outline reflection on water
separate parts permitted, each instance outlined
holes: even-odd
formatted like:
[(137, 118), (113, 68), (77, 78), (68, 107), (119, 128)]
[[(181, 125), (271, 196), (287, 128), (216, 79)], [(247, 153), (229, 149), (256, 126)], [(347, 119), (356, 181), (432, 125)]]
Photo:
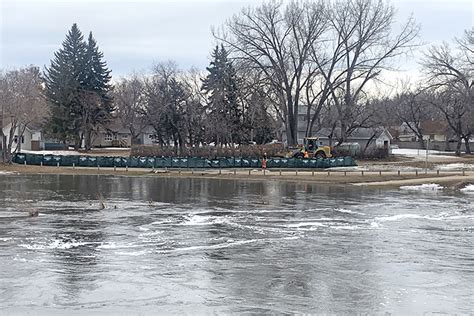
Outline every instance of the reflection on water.
[[(65, 310), (80, 312), (91, 311), (114, 313), (137, 311), (145, 313), (269, 313), (317, 312), (326, 313), (468, 313), (474, 310), (473, 297), (474, 271), (472, 251), (474, 224), (473, 195), (437, 192), (381, 191), (358, 188), (290, 183), (131, 177), (46, 175), (28, 176), (0, 175), (0, 311), (20, 313), (33, 310), (44, 315)], [(28, 218), (26, 210), (35, 207), (41, 212), (38, 218)], [(99, 195), (105, 200), (106, 208), (99, 210)]]

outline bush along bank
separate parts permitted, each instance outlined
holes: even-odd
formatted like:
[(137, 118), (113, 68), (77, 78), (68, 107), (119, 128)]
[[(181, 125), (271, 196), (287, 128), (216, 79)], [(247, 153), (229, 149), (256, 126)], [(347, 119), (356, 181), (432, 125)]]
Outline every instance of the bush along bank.
[[(18, 164), (50, 166), (102, 167), (157, 168), (261, 168), (262, 164), (263, 158), (222, 157), (213, 159), (198, 157), (111, 157), (89, 156), (78, 156), (44, 155), (17, 153), (14, 157), (13, 162)], [(281, 158), (274, 157), (266, 159), (266, 168), (322, 168), (341, 167), (356, 166), (355, 160), (351, 157), (325, 158), (311, 159)]]

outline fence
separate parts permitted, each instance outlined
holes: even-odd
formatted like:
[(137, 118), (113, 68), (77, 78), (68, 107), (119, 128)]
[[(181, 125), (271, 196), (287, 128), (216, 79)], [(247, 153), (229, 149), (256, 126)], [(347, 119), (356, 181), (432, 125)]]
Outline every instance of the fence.
[[(262, 158), (256, 158), (248, 159), (246, 158), (224, 158), (211, 159), (196, 157), (175, 158), (157, 157), (113, 157), (91, 156), (77, 156), (43, 155), (19, 153), (14, 155), (13, 162), (19, 164), (53, 166), (101, 167), (153, 168), (262, 168)], [(268, 169), (275, 168), (320, 168), (341, 167), (356, 166), (356, 161), (351, 157), (337, 157), (339, 158), (315, 159), (279, 158), (268, 158), (266, 166)]]

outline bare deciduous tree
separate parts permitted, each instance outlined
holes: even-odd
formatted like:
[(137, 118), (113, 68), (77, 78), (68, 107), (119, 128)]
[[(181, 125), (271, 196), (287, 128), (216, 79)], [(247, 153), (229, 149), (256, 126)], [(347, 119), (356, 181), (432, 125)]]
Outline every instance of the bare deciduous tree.
[(234, 57), (250, 68), (257, 69), (263, 73), (275, 92), (278, 103), (278, 110), (284, 121), (289, 144), (297, 144), (298, 116), (302, 90), (307, 81), (316, 70), (309, 62), (309, 58), (312, 47), (319, 40), (326, 27), (327, 22), (323, 13), (323, 1), (292, 2), (285, 6), (280, 2), (273, 1), (256, 8), (247, 8), (242, 10), (240, 14), (227, 21), (221, 31), (214, 31), (214, 36), (227, 45)]
[(453, 51), (447, 43), (436, 46), (432, 46), (425, 55), (422, 65), (427, 77), (428, 88), (436, 97), (431, 99), (431, 103), (439, 109), (444, 115), (448, 123), (457, 137), (458, 142), (456, 154), (460, 156), (462, 141), (464, 140), (466, 149), (466, 153), (470, 153), (469, 141), (474, 132), (474, 74), (472, 46), (472, 32), (466, 32), (464, 39), (457, 41), (457, 47)]
[(134, 145), (139, 143), (139, 136), (148, 124), (147, 117), (145, 111), (145, 84), (143, 76), (137, 74), (133, 74), (128, 78), (122, 78), (115, 86), (113, 93), (114, 100), (118, 117), (123, 126), (129, 130), (131, 135), (131, 144)]
[(329, 90), (338, 113), (340, 129), (339, 142), (344, 142), (356, 128), (366, 127), (372, 113), (366, 108), (369, 83), (377, 82), (383, 70), (391, 69), (390, 61), (406, 52), (415, 45), (413, 41), (418, 34), (419, 28), (411, 17), (403, 26), (398, 33), (393, 34), (393, 27), (395, 23), (395, 12), (393, 7), (381, 0), (350, 0), (346, 1), (337, 1), (327, 10), (330, 23), (329, 41), (332, 51), (324, 55), (315, 50), (312, 54), (325, 81), (324, 90)]
[[(37, 67), (30, 66), (30, 67), (9, 71), (0, 75), (0, 105), (1, 109), (0, 116), (0, 135), (2, 142), (2, 160), (5, 162), (11, 162), (11, 154), (13, 150), (17, 151), (21, 150), (21, 140), (27, 128), (36, 123), (41, 123), (47, 111), (42, 93), (42, 83), (39, 70)], [(4, 135), (3, 130), (6, 125), (10, 125), (8, 134), (8, 138)], [(13, 149), (14, 138), (16, 134), (17, 138), (17, 147)]]

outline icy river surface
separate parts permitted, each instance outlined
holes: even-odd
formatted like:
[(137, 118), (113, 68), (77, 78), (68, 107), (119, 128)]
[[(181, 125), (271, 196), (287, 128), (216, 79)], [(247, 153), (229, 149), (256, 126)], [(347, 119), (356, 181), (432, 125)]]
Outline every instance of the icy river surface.
[[(474, 193), (437, 190), (407, 190), (369, 189), (271, 181), (254, 182), (205, 179), (60, 175), (4, 175), (0, 176), (0, 314), (138, 314), (320, 313), (357, 314), (366, 313), (421, 314), (425, 313), (470, 314), (474, 309)], [(28, 217), (28, 210), (39, 210), (39, 217)]]

